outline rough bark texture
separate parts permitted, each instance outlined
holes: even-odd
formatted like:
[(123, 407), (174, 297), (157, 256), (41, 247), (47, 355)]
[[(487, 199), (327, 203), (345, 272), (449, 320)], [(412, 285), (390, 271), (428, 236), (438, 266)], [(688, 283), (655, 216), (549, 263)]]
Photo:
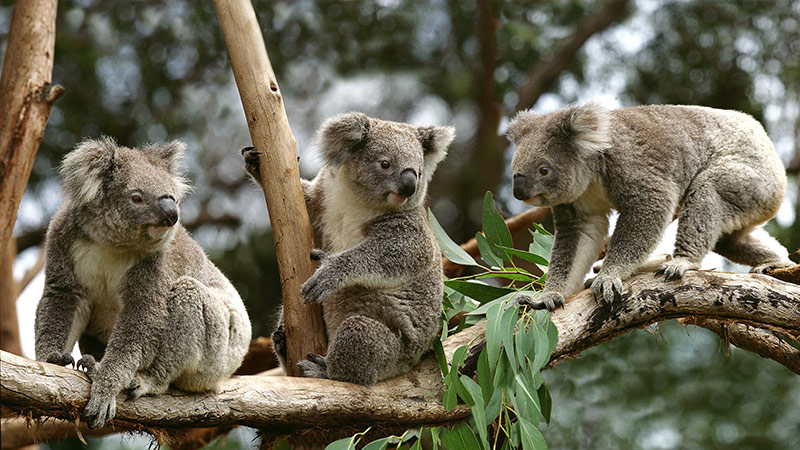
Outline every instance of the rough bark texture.
[(0, 78), (0, 254), (3, 254), (11, 236), (17, 212), (53, 103), (64, 91), (64, 87), (50, 85), (52, 73), (55, 38), (57, 0), (18, 0), (13, 10), (2, 74)]
[[(470, 411), (463, 407), (445, 411), (440, 404), (443, 388), (436, 359), (430, 356), (408, 374), (368, 387), (327, 380), (284, 377), (240, 376), (223, 383), (216, 394), (191, 395), (172, 391), (165, 395), (128, 401), (122, 396), (118, 399), (117, 416), (113, 423), (119, 430), (134, 429), (138, 426), (161, 428), (209, 427), (237, 424), (253, 426), (274, 434), (295, 434), (300, 432), (379, 427), (409, 427), (450, 422), (465, 418)], [(620, 302), (609, 305), (596, 303), (587, 290), (572, 297), (565, 306), (551, 315), (559, 331), (559, 342), (549, 366), (616, 336), (661, 320), (684, 317), (739, 322), (758, 328), (796, 336), (800, 334), (800, 287), (761, 275), (708, 272), (688, 272), (680, 282), (665, 283), (651, 275), (638, 275), (625, 282), (626, 294)], [(87, 401), (89, 382), (83, 372), (33, 361), (3, 352), (0, 392), (5, 407), (35, 415), (41, 414), (74, 420)], [(457, 347), (468, 344), (475, 350), (483, 344), (483, 323), (447, 338), (445, 351), (449, 359)], [(779, 362), (785, 357), (789, 360), (796, 355), (796, 349), (758, 340), (742, 345)]]
[(215, 0), (215, 5), (230, 57), (234, 75), (247, 119), (254, 148), (260, 152), (260, 173), (266, 199), (279, 267), (284, 305), (284, 316), (287, 341), (287, 361), (290, 375), (301, 375), (295, 363), (304, 359), (307, 353), (325, 354), (327, 348), (321, 309), (320, 305), (304, 305), (299, 288), (316, 270), (309, 256), (313, 245), (313, 234), (301, 187), (295, 141), (288, 122), (281, 93), (268, 57), (262, 35), (251, 2), (242, 0)]
[(13, 263), (16, 256), (16, 248), (12, 239), (3, 254), (0, 254), (0, 349), (6, 351), (19, 355), (21, 355), (21, 345), (19, 337), (19, 327), (16, 310), (16, 301), (18, 294), (17, 285), (13, 277)]

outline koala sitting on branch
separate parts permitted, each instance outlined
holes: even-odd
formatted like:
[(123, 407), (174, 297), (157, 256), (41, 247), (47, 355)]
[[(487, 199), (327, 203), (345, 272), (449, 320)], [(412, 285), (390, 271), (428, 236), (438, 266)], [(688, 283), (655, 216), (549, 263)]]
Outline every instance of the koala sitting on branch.
[(552, 206), (556, 231), (550, 268), (543, 292), (535, 300), (525, 299), (535, 307), (551, 309), (563, 305), (564, 299), (582, 288), (584, 276), (600, 252), (609, 229), (608, 216), (613, 208), (620, 214), (599, 274), (587, 282), (596, 297), (610, 303), (622, 294), (621, 280), (629, 277), (657, 245), (669, 223), (677, 216), (678, 228), (673, 258), (661, 264), (656, 272), (669, 280), (679, 279), (686, 270), (698, 269), (704, 256), (711, 250), (737, 263), (751, 265), (755, 273), (792, 264), (785, 249), (759, 227), (777, 214), (786, 189), (785, 170), (761, 124), (744, 113), (693, 106), (641, 106), (608, 111), (594, 103), (542, 115), (523, 111), (509, 124), (508, 137), (517, 146), (512, 160), (513, 196), (534, 206)]
[(170, 384), (187, 391), (210, 391), (234, 373), (241, 363), (250, 343), (251, 326), (245, 307), (236, 290), (179, 223), (179, 202), (188, 188), (177, 170), (185, 145), (179, 142), (131, 149), (117, 145), (111, 138), (84, 141), (65, 157), (61, 170), (64, 178), (64, 202), (51, 221), (46, 238), (45, 291), (36, 311), (35, 346), (37, 360), (63, 365), (74, 363), (70, 353), (77, 340), (83, 356), (76, 365), (86, 369), (92, 383), (90, 397), (84, 413), (91, 427), (99, 427), (115, 416), (117, 394), (124, 390), (130, 398), (165, 392)]
[[(319, 145), (325, 165), (312, 181), (303, 180), (302, 185), (317, 244), (321, 249), (312, 250), (311, 257), (319, 262), (319, 267), (302, 287), (305, 303), (321, 302), (329, 344), (326, 357), (310, 354), (308, 360), (298, 363), (305, 376), (338, 380), (367, 385), (404, 373), (417, 364), (437, 333), (443, 292), (441, 254), (429, 225), (424, 204), (428, 183), (454, 137), (452, 128), (415, 126), (371, 118), (359, 113), (349, 113), (326, 120), (319, 132)], [(248, 171), (255, 181), (259, 180), (258, 152), (248, 147), (242, 150)], [(285, 335), (282, 319), (272, 338), (280, 363), (285, 366)]]

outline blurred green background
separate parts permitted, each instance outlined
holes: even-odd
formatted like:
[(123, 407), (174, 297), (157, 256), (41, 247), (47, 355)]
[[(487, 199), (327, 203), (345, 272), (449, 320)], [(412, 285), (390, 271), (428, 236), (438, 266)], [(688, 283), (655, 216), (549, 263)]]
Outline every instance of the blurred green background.
[[(464, 242), (478, 230), (483, 192), (493, 190), (505, 215), (521, 212), (526, 206), (511, 197), (508, 165), (512, 151), (502, 136), (509, 118), (522, 108), (545, 112), (592, 99), (612, 107), (657, 103), (694, 104), (745, 111), (764, 123), (789, 171), (789, 192), (778, 217), (766, 226), (788, 249), (800, 248), (800, 29), (800, 1), (556, 1), (437, 1), (386, 0), (373, 2), (254, 2), (297, 143), (302, 175), (311, 178), (320, 167), (313, 132), (330, 115), (355, 110), (388, 120), (456, 126), (458, 137), (434, 178), (428, 203), (455, 241)], [(239, 290), (248, 305), (256, 336), (270, 334), (280, 302), (280, 287), (263, 194), (246, 179), (238, 149), (251, 143), (212, 2), (172, 1), (107, 2), (82, 0), (59, 2), (53, 81), (67, 88), (53, 110), (15, 226), (21, 252), (19, 265), (35, 257), (46, 225), (61, 200), (57, 167), (62, 157), (81, 139), (110, 135), (126, 146), (178, 138), (190, 144), (185, 168), (196, 190), (182, 205), (182, 220)], [(800, 449), (800, 379), (778, 364), (734, 348), (727, 355), (720, 340), (704, 330), (667, 323), (659, 330), (640, 331), (608, 342), (545, 373), (554, 399), (554, 423), (541, 428), (551, 448), (675, 448)], [(0, 55), (4, 55), (12, 8), (8, 1), (0, 5)], [(40, 293), (29, 292), (20, 299), (20, 312), (34, 305)], [(592, 30), (591, 19), (600, 17), (609, 23)], [(120, 444), (97, 440), (91, 446), (111, 448)], [(712, 267), (731, 269), (725, 261), (711, 260)], [(251, 446), (251, 436), (228, 444)], [(63, 442), (52, 446), (65, 449), (75, 444)]]

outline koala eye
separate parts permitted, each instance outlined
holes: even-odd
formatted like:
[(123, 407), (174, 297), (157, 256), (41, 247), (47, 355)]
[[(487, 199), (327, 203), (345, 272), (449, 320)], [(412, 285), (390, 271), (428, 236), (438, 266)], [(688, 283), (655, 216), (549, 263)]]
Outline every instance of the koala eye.
[(387, 169), (390, 168), (391, 165), (389, 161), (387, 160), (383, 160), (379, 162), (381, 163), (380, 164), (383, 169)]
[(543, 166), (544, 167), (539, 168), (539, 174), (542, 176), (547, 176), (551, 171), (551, 169), (547, 167)]
[(143, 202), (143, 198), (141, 194), (137, 193), (135, 193), (131, 195), (131, 201), (134, 203), (139, 204)]

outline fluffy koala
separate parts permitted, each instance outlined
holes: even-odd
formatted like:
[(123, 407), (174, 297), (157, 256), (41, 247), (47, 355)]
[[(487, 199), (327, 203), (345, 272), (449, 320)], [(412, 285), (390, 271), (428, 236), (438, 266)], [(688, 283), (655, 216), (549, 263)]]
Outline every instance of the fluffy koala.
[[(454, 136), (452, 128), (414, 126), (370, 118), (360, 113), (352, 113), (330, 118), (319, 130), (319, 145), (325, 165), (312, 181), (303, 180), (303, 191), (319, 249), (312, 251), (312, 259), (320, 261), (317, 270), (302, 287), (305, 303), (322, 302), (329, 344), (326, 356), (310, 355), (308, 360), (298, 363), (306, 376), (331, 379), (367, 385), (405, 372), (418, 363), (437, 332), (443, 292), (441, 254), (428, 223), (424, 202), (429, 181), (438, 163), (445, 157), (447, 148)], [(247, 170), (255, 180), (259, 180), (257, 153), (246, 147), (243, 151)], [(272, 337), (280, 360), (285, 357), (285, 336), (281, 322)]]
[(84, 141), (65, 157), (62, 167), (64, 202), (50, 223), (46, 240), (46, 278), (43, 296), (37, 308), (35, 327), (35, 348), (37, 360), (64, 365), (73, 363), (70, 352), (77, 340), (83, 356), (78, 362), (92, 381), (90, 398), (84, 413), (91, 427), (98, 427), (115, 416), (117, 394), (125, 390), (130, 398), (165, 392), (170, 384), (187, 391), (212, 391), (220, 381), (231, 376), (242, 362), (250, 341), (251, 327), (244, 305), (234, 287), (214, 265), (179, 222), (179, 203), (187, 188), (176, 170), (185, 145), (176, 141), (163, 146), (151, 145), (134, 149), (118, 146), (111, 138)]
[(791, 264), (785, 249), (758, 227), (777, 213), (785, 192), (786, 183), (785, 170), (762, 126), (747, 114), (695, 106), (641, 106), (608, 111), (594, 103), (542, 115), (522, 111), (509, 125), (508, 137), (517, 146), (512, 160), (513, 190), (515, 197), (532, 205), (552, 207), (556, 230), (551, 264), (544, 290), (535, 302), (536, 307), (552, 309), (563, 304), (564, 298), (578, 291), (589, 268), (598, 255), (608, 231), (608, 215), (613, 208), (620, 214), (599, 274), (588, 282), (596, 298), (611, 302), (622, 293), (621, 279), (628, 277), (656, 246), (668, 224), (677, 216), (678, 229), (673, 258), (661, 264), (656, 271), (668, 280), (679, 279), (685, 271), (699, 268), (702, 258), (711, 250), (735, 262), (753, 266), (754, 272)]

